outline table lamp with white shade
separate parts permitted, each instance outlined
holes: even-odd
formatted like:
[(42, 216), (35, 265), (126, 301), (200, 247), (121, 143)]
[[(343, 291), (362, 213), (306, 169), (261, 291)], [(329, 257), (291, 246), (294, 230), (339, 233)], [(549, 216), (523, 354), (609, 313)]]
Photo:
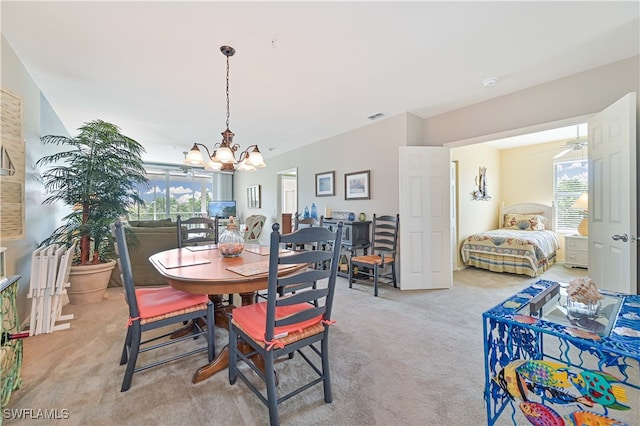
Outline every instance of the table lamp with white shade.
[(588, 219), (586, 214), (588, 211), (588, 192), (583, 192), (576, 201), (571, 207), (571, 209), (577, 209), (581, 210), (585, 213), (583, 219), (578, 227), (578, 233), (583, 236), (588, 236)]

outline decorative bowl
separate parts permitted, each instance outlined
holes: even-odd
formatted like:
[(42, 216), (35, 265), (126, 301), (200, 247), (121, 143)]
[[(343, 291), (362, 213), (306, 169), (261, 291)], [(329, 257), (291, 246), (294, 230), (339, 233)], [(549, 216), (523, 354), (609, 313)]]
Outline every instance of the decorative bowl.
[(240, 255), (244, 249), (244, 232), (238, 231), (238, 226), (235, 222), (233, 216), (230, 216), (228, 225), (219, 238), (218, 243), (218, 249), (223, 257), (236, 257)]

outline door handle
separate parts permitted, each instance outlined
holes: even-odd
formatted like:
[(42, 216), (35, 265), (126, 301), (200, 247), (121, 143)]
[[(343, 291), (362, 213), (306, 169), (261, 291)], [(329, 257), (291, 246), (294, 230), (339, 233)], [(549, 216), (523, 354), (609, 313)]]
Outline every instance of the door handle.
[(612, 239), (616, 241), (621, 240), (624, 242), (627, 242), (628, 240), (628, 235), (625, 233), (624, 235), (620, 235), (616, 234), (612, 236)]

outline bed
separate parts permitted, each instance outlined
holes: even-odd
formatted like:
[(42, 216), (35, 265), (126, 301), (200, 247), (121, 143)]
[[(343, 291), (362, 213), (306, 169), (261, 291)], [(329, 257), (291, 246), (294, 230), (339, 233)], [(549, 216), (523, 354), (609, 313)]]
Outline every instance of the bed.
[(499, 229), (487, 231), (469, 236), (464, 241), (461, 248), (462, 261), (467, 265), (496, 272), (504, 272), (527, 275), (533, 277), (537, 277), (551, 267), (556, 262), (556, 252), (559, 248), (559, 242), (554, 229), (555, 223), (555, 206), (536, 203), (521, 203), (508, 206), (500, 205), (499, 218)]

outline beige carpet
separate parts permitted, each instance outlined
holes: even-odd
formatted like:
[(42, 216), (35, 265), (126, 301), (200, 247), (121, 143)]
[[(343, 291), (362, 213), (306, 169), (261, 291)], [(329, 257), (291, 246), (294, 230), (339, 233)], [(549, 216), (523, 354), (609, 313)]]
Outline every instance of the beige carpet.
[[(454, 288), (447, 290), (401, 291), (383, 285), (378, 298), (373, 298), (372, 287), (357, 285), (349, 289), (345, 279), (339, 278), (334, 310), (336, 322), (331, 331), (331, 368), (334, 402), (325, 405), (320, 384), (281, 404), (280, 417), (283, 425), (485, 425), (482, 321), (481, 313), (538, 279), (510, 274), (499, 274), (470, 268), (454, 274)], [(268, 425), (268, 410), (241, 381), (229, 386), (226, 371), (195, 385), (190, 382), (193, 372), (206, 362), (206, 355), (201, 354), (134, 375), (131, 390), (120, 393), (124, 368), (119, 363), (128, 311), (119, 289), (110, 288), (106, 300), (96, 305), (80, 306), (66, 305), (63, 312), (76, 314), (70, 329), (25, 339), (21, 389), (15, 391), (7, 408), (17, 410), (57, 410), (63, 419), (45, 421), (41, 419), (15, 420), (4, 414), (4, 424), (117, 425)], [(282, 388), (288, 388), (299, 381), (304, 361), (298, 356), (277, 365)], [(557, 264), (543, 275), (544, 279), (563, 281), (588, 274), (584, 269), (567, 269)], [(227, 342), (227, 330), (216, 329), (217, 351)]]

